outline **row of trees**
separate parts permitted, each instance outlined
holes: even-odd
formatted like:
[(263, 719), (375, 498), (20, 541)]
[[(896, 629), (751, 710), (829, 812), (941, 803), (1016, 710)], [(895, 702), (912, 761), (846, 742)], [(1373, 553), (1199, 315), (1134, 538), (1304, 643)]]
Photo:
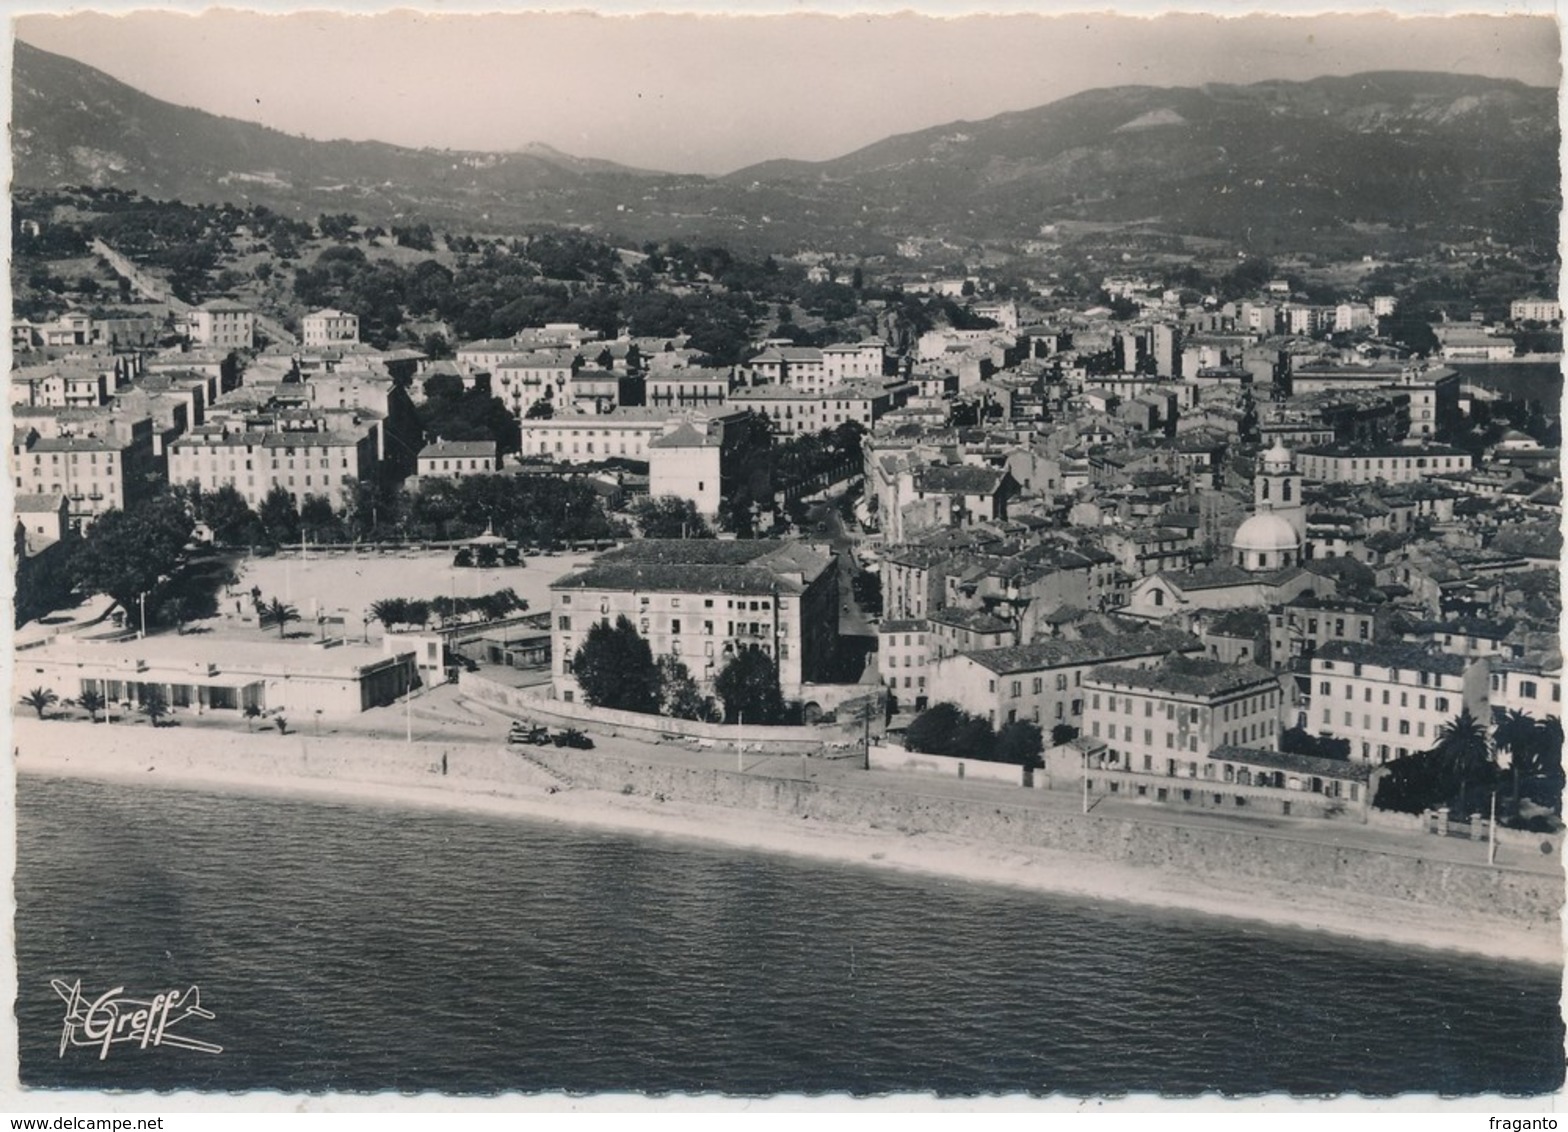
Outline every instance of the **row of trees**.
[(788, 711), (781, 691), (777, 666), (769, 655), (756, 648), (740, 650), (727, 663), (713, 682), (717, 698), (704, 695), (682, 659), (669, 654), (655, 659), (649, 644), (624, 614), (612, 624), (605, 619), (594, 625), (573, 658), (572, 670), (587, 702), (592, 706), (710, 722), (742, 722), (765, 725), (786, 723)]
[(1013, 764), (1036, 770), (1043, 767), (1043, 736), (1038, 725), (1027, 721), (1008, 722), (998, 732), (987, 719), (968, 713), (951, 703), (944, 702), (933, 705), (911, 722), (905, 734), (905, 749), (918, 752)]
[(499, 620), (514, 613), (527, 611), (529, 602), (519, 597), (510, 587), (498, 591), (472, 598), (441, 596), (429, 599), (388, 598), (375, 601), (369, 608), (370, 615), (386, 629), (397, 627), (427, 627), (433, 615), (445, 625), (477, 613), (486, 621)]
[[(1560, 813), (1564, 777), (1561, 758), (1563, 735), (1561, 721), (1553, 717), (1541, 722), (1516, 711), (1507, 714), (1490, 739), (1486, 725), (1466, 709), (1439, 730), (1434, 747), (1391, 761), (1373, 802), (1380, 809), (1413, 813), (1446, 806), (1454, 816), (1465, 817), (1488, 808), (1494, 791), (1508, 802), (1504, 816), (1515, 822), (1523, 821), (1522, 805), (1525, 801)], [(1508, 751), (1510, 768), (1503, 770), (1496, 754)]]
[(307, 494), (297, 504), (285, 488), (275, 485), (254, 511), (240, 492), (229, 484), (208, 492), (196, 484), (181, 485), (170, 495), (185, 517), (184, 538), (189, 538), (191, 516), (208, 525), (218, 546), (290, 545), (304, 538), (319, 544), (388, 538), (457, 539), (475, 537), (489, 526), (510, 542), (527, 545), (619, 537), (625, 529), (609, 520), (602, 497), (586, 480), (544, 476), (491, 475), (432, 481), (416, 490), (380, 491), (373, 484), (353, 482), (339, 507), (323, 495)]

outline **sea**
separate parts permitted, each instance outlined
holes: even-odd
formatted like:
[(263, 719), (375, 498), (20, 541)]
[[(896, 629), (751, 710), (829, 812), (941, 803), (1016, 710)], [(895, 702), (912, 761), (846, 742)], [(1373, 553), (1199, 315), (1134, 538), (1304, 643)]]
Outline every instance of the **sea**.
[[(1533, 1095), (1557, 1091), (1565, 1081), (1560, 971), (1211, 918), (461, 812), (310, 802), (21, 776), (19, 780), (16, 932), (21, 1083), (28, 1087), (116, 1090), (499, 1093), (1055, 1095)], [(198, 987), (202, 1011), (167, 1031), (222, 1048), (219, 1054), (162, 1043), (62, 1044), (67, 1005), (53, 981), (82, 993), (151, 1002), (157, 993)]]

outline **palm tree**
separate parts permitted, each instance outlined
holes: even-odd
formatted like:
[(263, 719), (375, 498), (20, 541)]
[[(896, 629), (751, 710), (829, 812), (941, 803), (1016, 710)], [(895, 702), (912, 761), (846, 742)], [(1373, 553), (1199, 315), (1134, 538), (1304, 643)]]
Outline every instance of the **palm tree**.
[(28, 694), (21, 698), (21, 703), (34, 709), (37, 713), (40, 720), (44, 718), (45, 711), (57, 703), (59, 698), (53, 691), (43, 688), (34, 688)]
[(253, 721), (262, 714), (261, 710), (255, 703), (247, 704), (243, 711), (243, 715), (247, 720), (247, 730), (253, 732)]
[(1523, 712), (1516, 709), (1507, 712), (1503, 720), (1494, 731), (1493, 740), (1496, 750), (1509, 750), (1513, 787), (1513, 806), (1517, 812), (1520, 791), (1519, 786), (1521, 765), (1532, 760), (1541, 738), (1537, 722)]
[(371, 618), (382, 624), (384, 631), (390, 629), (392, 625), (407, 622), (407, 601), (403, 599), (390, 598), (377, 600), (370, 605), (369, 612)]
[(160, 727), (160, 720), (169, 714), (169, 704), (161, 688), (157, 686), (148, 686), (142, 694), (140, 710), (142, 714), (146, 715), (154, 728)]
[(1467, 815), (1469, 811), (1466, 802), (1467, 789), (1472, 782), (1480, 782), (1486, 778), (1486, 770), (1491, 764), (1491, 751), (1485, 725), (1471, 714), (1467, 706), (1457, 716), (1438, 730), (1435, 749), (1451, 780), (1458, 785), (1461, 811)]
[(96, 723), (96, 713), (107, 708), (107, 701), (103, 694), (92, 688), (81, 693), (77, 699), (78, 704), (89, 713), (90, 722)]
[(300, 620), (300, 614), (296, 608), (284, 603), (281, 599), (274, 598), (262, 607), (263, 614), (273, 620), (277, 626), (281, 639), (288, 623)]

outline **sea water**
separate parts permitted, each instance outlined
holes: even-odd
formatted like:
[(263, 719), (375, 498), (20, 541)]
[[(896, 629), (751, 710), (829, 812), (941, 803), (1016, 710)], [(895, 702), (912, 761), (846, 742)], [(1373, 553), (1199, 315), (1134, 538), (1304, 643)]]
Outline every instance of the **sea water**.
[[(1564, 1081), (1559, 971), (1228, 921), (474, 814), (137, 788), (22, 776), (18, 788), (17, 932), (21, 1077), (24, 1085), (97, 1089), (520, 1092), (972, 1094), (1541, 1093)], [(140, 999), (195, 985), (210, 1019), (188, 1018), (178, 1032), (223, 1048), (216, 1054), (159, 1043), (60, 1044), (66, 1005), (50, 982)]]

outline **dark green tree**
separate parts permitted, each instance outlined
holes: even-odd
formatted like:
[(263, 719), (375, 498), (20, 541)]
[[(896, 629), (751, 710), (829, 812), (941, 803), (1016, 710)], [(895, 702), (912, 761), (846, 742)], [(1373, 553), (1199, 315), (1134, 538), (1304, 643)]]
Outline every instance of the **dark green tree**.
[(995, 756), (996, 761), (1019, 765), (1029, 769), (1039, 769), (1043, 767), (1043, 739), (1041, 729), (1031, 721), (1014, 721), (1004, 725), (996, 735)]
[(669, 717), (714, 722), (718, 722), (719, 712), (712, 698), (703, 695), (687, 667), (677, 656), (667, 655), (659, 657), (658, 666), (660, 685), (660, 713)]
[(321, 495), (307, 494), (303, 500), (300, 511), (300, 525), (317, 542), (330, 538), (339, 527), (339, 518), (334, 511), (329, 499)]
[(464, 388), (462, 378), (454, 373), (435, 373), (424, 382), (424, 391), (427, 398), (432, 399), (455, 400), (463, 396)]
[(612, 626), (607, 620), (593, 625), (573, 659), (572, 669), (588, 703), (593, 706), (646, 713), (657, 713), (660, 701), (660, 679), (650, 646), (627, 617), (622, 614)]
[(124, 511), (110, 510), (99, 517), (92, 525), (72, 561), (76, 585), (90, 593), (103, 593), (113, 598), (128, 615), (137, 608), (141, 594), (152, 595), (179, 564), (194, 525), (186, 509), (167, 492)]
[(905, 733), (905, 748), (911, 751), (934, 754), (949, 754), (953, 749), (956, 735), (966, 716), (956, 705), (942, 701), (929, 707), (911, 722)]
[(275, 485), (264, 498), (258, 511), (258, 519), (268, 538), (280, 544), (285, 544), (299, 541), (300, 533), (299, 515), (291, 494), (282, 485)]
[(632, 507), (632, 512), (644, 537), (651, 539), (705, 539), (714, 537), (713, 531), (691, 501), (680, 497), (666, 496), (644, 498)]
[(220, 545), (239, 545), (249, 537), (257, 522), (256, 516), (239, 490), (233, 484), (224, 484), (214, 491), (202, 493), (197, 516), (210, 528), (214, 542)]
[(772, 725), (785, 722), (786, 709), (779, 682), (778, 669), (772, 657), (756, 647), (740, 649), (715, 679), (715, 692), (723, 703), (725, 721)]

